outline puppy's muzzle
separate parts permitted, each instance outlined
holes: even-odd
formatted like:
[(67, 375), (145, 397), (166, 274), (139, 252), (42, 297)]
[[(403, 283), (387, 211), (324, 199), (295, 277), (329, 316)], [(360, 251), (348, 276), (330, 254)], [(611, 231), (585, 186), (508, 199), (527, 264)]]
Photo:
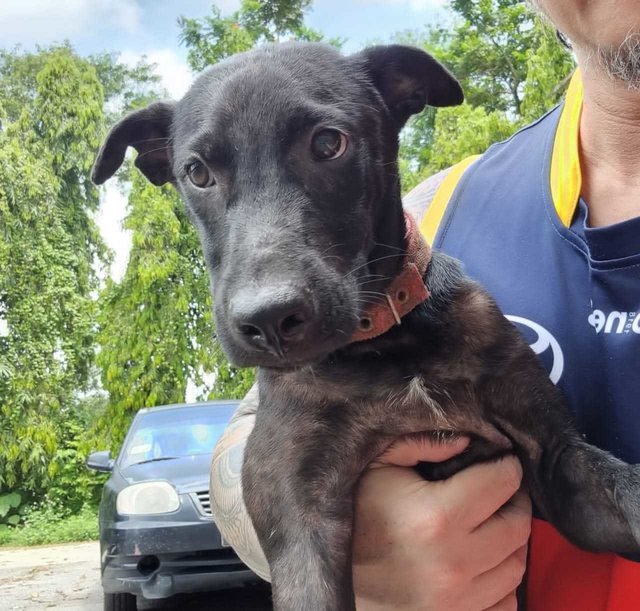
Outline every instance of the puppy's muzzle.
[(237, 342), (246, 350), (268, 352), (278, 357), (282, 358), (288, 353), (303, 345), (310, 340), (315, 326), (315, 309), (310, 295), (290, 285), (285, 285), (254, 290), (246, 289), (235, 295), (230, 304), (229, 311), (233, 334)]

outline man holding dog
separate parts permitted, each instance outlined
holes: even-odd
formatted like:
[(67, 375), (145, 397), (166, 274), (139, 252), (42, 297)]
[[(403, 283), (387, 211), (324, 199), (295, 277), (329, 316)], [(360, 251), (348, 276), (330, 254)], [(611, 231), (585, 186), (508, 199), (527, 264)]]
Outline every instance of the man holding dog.
[[(522, 330), (534, 331), (552, 352), (551, 377), (561, 386), (586, 438), (630, 463), (640, 463), (639, 435), (640, 297), (640, 21), (640, 7), (636, 0), (536, 0), (535, 4), (570, 42), (581, 70), (574, 76), (564, 105), (481, 157), (432, 179), (410, 194), (406, 202), (436, 246), (464, 261), (469, 273), (483, 283)], [(640, 559), (588, 553), (574, 548), (547, 524), (534, 518), (530, 545), (531, 505), (526, 492), (519, 490), (523, 472), (515, 457), (473, 466), (440, 483), (424, 482), (410, 467), (420, 461), (439, 462), (463, 452), (469, 440), (460, 439), (447, 443), (399, 440), (364, 476), (357, 494), (354, 549), (354, 579), (359, 611), (403, 610), (474, 611), (516, 609), (516, 591), (528, 563), (528, 611), (630, 611), (640, 606)], [(212, 495), (242, 511), (238, 493), (240, 460), (232, 460), (250, 432), (256, 403), (250, 396), (218, 448), (216, 460), (227, 465), (226, 478), (214, 468)], [(260, 567), (260, 552), (249, 537), (234, 542), (248, 563)]]

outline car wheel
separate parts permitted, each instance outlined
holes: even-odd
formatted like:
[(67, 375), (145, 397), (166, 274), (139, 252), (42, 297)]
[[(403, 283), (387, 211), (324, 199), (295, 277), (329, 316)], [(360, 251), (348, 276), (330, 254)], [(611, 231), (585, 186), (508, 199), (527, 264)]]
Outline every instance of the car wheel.
[(136, 596), (128, 593), (104, 593), (104, 611), (137, 611), (137, 605)]

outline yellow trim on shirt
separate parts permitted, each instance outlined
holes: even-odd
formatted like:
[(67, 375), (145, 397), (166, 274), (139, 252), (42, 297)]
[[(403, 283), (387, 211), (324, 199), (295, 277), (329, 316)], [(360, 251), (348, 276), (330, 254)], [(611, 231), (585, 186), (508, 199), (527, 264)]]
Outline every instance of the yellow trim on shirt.
[(429, 206), (420, 223), (420, 230), (427, 243), (432, 244), (449, 202), (458, 183), (464, 172), (474, 161), (480, 157), (478, 154), (467, 158), (452, 167), (437, 190)]
[(579, 130), (583, 99), (583, 87), (579, 68), (573, 75), (567, 91), (563, 108), (556, 132), (550, 170), (550, 184), (552, 197), (555, 209), (562, 223), (567, 227), (571, 224), (579, 199), (582, 184), (579, 150)]
[[(561, 221), (567, 228), (571, 223), (579, 200), (582, 183), (579, 149), (579, 131), (583, 100), (583, 86), (580, 72), (578, 68), (572, 77), (567, 91), (563, 108), (556, 132), (552, 155), (549, 179), (554, 206)], [(420, 230), (428, 243), (432, 244), (451, 198), (466, 169), (480, 156), (476, 155), (467, 158), (453, 166), (437, 190), (420, 224)]]

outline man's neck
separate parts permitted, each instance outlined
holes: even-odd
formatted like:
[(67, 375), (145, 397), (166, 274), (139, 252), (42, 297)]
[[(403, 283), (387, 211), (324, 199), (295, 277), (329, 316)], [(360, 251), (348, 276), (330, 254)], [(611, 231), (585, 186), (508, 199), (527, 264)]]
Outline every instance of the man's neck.
[(583, 61), (582, 75), (584, 88), (584, 101), (580, 127), (580, 147), (582, 178), (582, 195), (588, 206), (590, 226), (595, 227), (610, 225), (640, 216), (640, 91), (629, 91), (625, 84), (617, 82), (602, 74), (599, 67)]

